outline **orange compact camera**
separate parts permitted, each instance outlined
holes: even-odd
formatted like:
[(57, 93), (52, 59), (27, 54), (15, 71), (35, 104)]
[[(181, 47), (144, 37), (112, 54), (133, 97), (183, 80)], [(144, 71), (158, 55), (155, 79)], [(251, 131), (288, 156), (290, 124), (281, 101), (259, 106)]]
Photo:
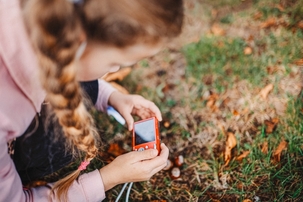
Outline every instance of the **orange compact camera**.
[(160, 141), (159, 128), (159, 124), (158, 120), (154, 117), (143, 120), (134, 123), (133, 132), (133, 150), (136, 151), (142, 151), (148, 149), (157, 149), (158, 151), (158, 156), (160, 153)]

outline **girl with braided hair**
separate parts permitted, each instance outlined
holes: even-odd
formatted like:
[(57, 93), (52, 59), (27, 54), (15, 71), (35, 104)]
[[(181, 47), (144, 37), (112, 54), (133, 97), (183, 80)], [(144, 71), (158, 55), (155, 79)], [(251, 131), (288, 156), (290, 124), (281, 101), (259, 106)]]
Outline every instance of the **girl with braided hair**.
[[(79, 81), (97, 81), (98, 85), (95, 107), (103, 111), (111, 104), (125, 119), (130, 131), (134, 121), (131, 115), (136, 115), (143, 119), (154, 116), (161, 121), (161, 114), (156, 104), (137, 95), (125, 95), (116, 91), (105, 82), (100, 80), (96, 80), (107, 73), (116, 71), (122, 66), (129, 66), (142, 59), (153, 55), (160, 51), (169, 39), (180, 34), (182, 25), (183, 11), (183, 5), (182, 0), (0, 0), (0, 140), (0, 201), (101, 201), (106, 197), (104, 192), (121, 183), (147, 180), (166, 165), (169, 151), (165, 145), (161, 144), (161, 153), (157, 157), (158, 151), (152, 149), (141, 152), (131, 152), (121, 155), (102, 168), (86, 174), (79, 175), (97, 154), (99, 142), (93, 119), (84, 105), (83, 93), (80, 87)], [(79, 168), (57, 182), (48, 184), (40, 187), (23, 190), (22, 183), (15, 166), (7, 151), (7, 142), (23, 134), (37, 113), (39, 114), (44, 101), (48, 102), (61, 126), (65, 138), (71, 151), (75, 150), (85, 154)]]

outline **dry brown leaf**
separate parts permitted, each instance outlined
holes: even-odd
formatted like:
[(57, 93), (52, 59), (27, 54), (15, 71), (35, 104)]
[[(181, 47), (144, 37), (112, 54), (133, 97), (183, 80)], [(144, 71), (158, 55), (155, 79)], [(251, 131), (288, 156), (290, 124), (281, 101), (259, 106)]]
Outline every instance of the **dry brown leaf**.
[(228, 104), (231, 100), (228, 96), (227, 98), (223, 100), (223, 105), (225, 106), (229, 105)]
[(262, 12), (258, 11), (260, 12), (258, 12), (253, 15), (253, 19), (258, 20), (263, 16)]
[(122, 68), (118, 71), (113, 73), (109, 73), (107, 74), (103, 77), (101, 78), (108, 82), (118, 80), (118, 81), (122, 81), (131, 71), (132, 70), (131, 67), (126, 67)]
[(278, 24), (278, 20), (276, 18), (272, 17), (273, 18), (269, 18), (264, 22), (262, 23), (260, 27), (263, 28), (269, 28), (277, 25)]
[(259, 94), (263, 99), (267, 99), (268, 94), (271, 92), (274, 86), (273, 84), (269, 84), (261, 90)]
[(200, 40), (200, 35), (196, 34), (197, 35), (192, 36), (188, 39), (188, 43), (198, 43)]
[(116, 157), (121, 155), (122, 154), (126, 153), (126, 151), (122, 148), (118, 145), (120, 144), (114, 143), (112, 144), (110, 144), (110, 146), (108, 150), (106, 151)]
[(143, 88), (144, 87), (140, 84), (137, 84), (136, 88), (136, 92), (138, 92), (142, 90)]
[(216, 23), (211, 27), (211, 33), (212, 31), (213, 35), (217, 36), (221, 36), (225, 35), (225, 30), (222, 28)]
[(283, 12), (285, 10), (283, 6), (281, 4), (277, 4), (276, 6), (275, 4), (275, 8), (276, 8), (281, 12)]
[(303, 57), (302, 59), (296, 60), (294, 63), (299, 66), (303, 66)]
[(207, 100), (206, 106), (212, 110), (214, 112), (218, 110), (218, 107), (215, 105), (217, 100), (219, 97), (219, 95), (214, 93), (215, 94), (211, 94), (208, 98), (208, 102)]
[(263, 154), (267, 154), (268, 152), (268, 142), (264, 142), (262, 145), (261, 151)]
[(238, 189), (243, 189), (244, 186), (242, 182), (238, 182), (236, 186)]
[(249, 108), (247, 108), (247, 107), (243, 109), (241, 113), (241, 114), (245, 115), (246, 114), (250, 111)]
[(277, 148), (274, 152), (273, 154), (274, 162), (276, 163), (280, 162), (281, 155), (282, 151), (286, 149), (288, 144), (285, 140), (282, 140)]
[(249, 55), (252, 54), (252, 48), (248, 46), (244, 48), (244, 53), (245, 55)]
[(109, 82), (110, 84), (120, 92), (124, 94), (129, 94), (129, 93), (124, 87), (120, 85), (115, 82)]
[(275, 129), (279, 121), (279, 120), (278, 118), (274, 118), (270, 120), (265, 120), (264, 123), (266, 127), (266, 133), (268, 134), (272, 133)]
[(277, 66), (267, 66), (266, 70), (267, 68), (267, 73), (270, 74), (272, 74), (278, 71), (279, 71), (279, 67)]
[(212, 9), (211, 12), (211, 16), (214, 18), (216, 18), (218, 14), (218, 10), (214, 9)]
[(219, 97), (218, 94), (214, 93), (215, 94), (211, 94), (208, 98), (208, 100), (206, 104), (207, 107), (212, 108)]
[(303, 20), (302, 20), (298, 23), (297, 27), (301, 29), (303, 29)]
[(241, 161), (245, 158), (247, 157), (250, 152), (251, 151), (245, 151), (235, 159), (238, 161)]
[(229, 163), (231, 159), (231, 152), (233, 148), (237, 145), (237, 141), (234, 134), (230, 132), (226, 132), (227, 138), (225, 149), (225, 155), (224, 153), (225, 159), (225, 165), (223, 166), (227, 166)]
[(247, 39), (248, 42), (250, 42), (254, 41), (254, 36), (253, 35), (249, 35), (249, 37)]
[(241, 114), (236, 110), (234, 110), (233, 113), (234, 116), (239, 116)]
[(214, 105), (216, 100), (212, 99), (209, 99), (206, 104), (206, 106), (210, 108)]

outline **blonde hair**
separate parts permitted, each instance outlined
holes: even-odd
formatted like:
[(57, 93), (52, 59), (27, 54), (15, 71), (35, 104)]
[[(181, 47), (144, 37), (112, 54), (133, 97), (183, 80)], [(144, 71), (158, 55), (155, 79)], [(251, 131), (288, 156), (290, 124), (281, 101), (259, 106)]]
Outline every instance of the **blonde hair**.
[[(24, 0), (23, 5), (24, 17), (33, 46), (37, 49), (37, 53), (41, 66), (41, 78), (42, 84), (47, 93), (47, 99), (51, 104), (62, 127), (67, 140), (85, 154), (83, 161), (91, 161), (97, 154), (98, 150), (96, 146), (98, 139), (98, 135), (95, 128), (93, 119), (83, 104), (83, 99), (80, 87), (76, 79), (76, 70), (73, 64), (76, 51), (80, 44), (81, 32), (85, 32), (87, 40), (99, 42), (119, 47), (124, 47), (132, 45), (138, 42), (152, 43), (164, 38), (170, 38), (178, 35), (181, 31), (183, 15), (183, 0), (83, 0), (83, 2), (78, 4), (74, 4), (67, 0)], [(80, 170), (77, 170), (57, 182), (54, 187), (55, 193), (59, 199), (67, 200), (67, 193), (68, 189), (73, 182), (80, 174)]]

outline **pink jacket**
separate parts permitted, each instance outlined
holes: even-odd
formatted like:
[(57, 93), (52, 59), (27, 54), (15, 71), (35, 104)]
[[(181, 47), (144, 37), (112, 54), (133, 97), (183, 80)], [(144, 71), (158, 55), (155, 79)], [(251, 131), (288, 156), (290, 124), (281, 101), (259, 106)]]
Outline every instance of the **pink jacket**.
[[(14, 166), (13, 162), (8, 154), (7, 142), (10, 140), (23, 134), (29, 125), (36, 113), (40, 111), (40, 106), (45, 97), (45, 93), (40, 85), (38, 73), (38, 65), (36, 57), (32, 48), (22, 19), (21, 12), (18, 0), (0, 0), (0, 201), (9, 202), (34, 201), (55, 201), (55, 199), (50, 197), (50, 187), (52, 184), (24, 191), (19, 177)], [(99, 170), (94, 171), (80, 176), (78, 181), (73, 183), (68, 192), (68, 199), (73, 202), (80, 201), (100, 201), (105, 198), (105, 194), (103, 182)], [(99, 95), (96, 106), (99, 109), (104, 111), (107, 107), (108, 98), (114, 90), (109, 84), (104, 81), (99, 81)]]

